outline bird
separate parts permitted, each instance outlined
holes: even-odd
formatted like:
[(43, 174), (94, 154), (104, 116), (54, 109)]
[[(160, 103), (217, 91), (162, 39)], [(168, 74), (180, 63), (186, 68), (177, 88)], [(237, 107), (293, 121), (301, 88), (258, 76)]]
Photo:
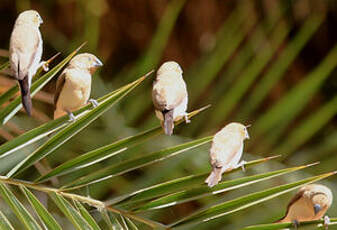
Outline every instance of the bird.
[(224, 127), (214, 135), (211, 146), (209, 156), (210, 154), (210, 162), (212, 167), (212, 171), (208, 177), (205, 181), (210, 188), (218, 184), (221, 180), (222, 174), (227, 171), (240, 167), (244, 170), (244, 164), (247, 162), (243, 161), (239, 162), (243, 152), (244, 142), (245, 139), (249, 139), (249, 135), (247, 129), (248, 126), (235, 122), (231, 122)]
[(187, 115), (188, 94), (187, 91), (186, 84), (183, 78), (183, 70), (177, 62), (173, 61), (168, 61), (161, 65), (157, 72), (155, 81), (153, 82), (152, 97), (153, 102), (155, 109), (155, 113), (159, 120), (160, 120), (165, 133), (167, 135), (172, 136), (174, 127), (174, 122), (184, 117), (187, 124), (190, 122)]
[[(293, 222), (296, 229), (301, 221), (309, 221), (318, 220), (322, 218), (332, 204), (333, 196), (331, 190), (326, 186), (319, 184), (309, 184), (311, 185), (306, 185), (300, 188), (299, 190), (291, 200), (289, 203), (284, 217), (277, 221), (278, 223)], [(330, 221), (329, 217), (325, 215), (324, 219), (324, 223), (326, 230)]]
[(54, 120), (66, 114), (68, 114), (71, 122), (76, 119), (72, 112), (80, 108), (85, 105), (89, 102), (93, 104), (94, 108), (99, 104), (93, 99), (89, 99), (91, 91), (91, 87), (92, 75), (96, 72), (97, 68), (103, 65), (101, 61), (94, 55), (89, 53), (81, 53), (72, 58), (72, 59), (64, 70), (58, 78), (56, 85), (56, 89), (54, 97), (54, 104), (55, 108), (54, 113)]
[(9, 59), (11, 70), (15, 79), (18, 81), (21, 93), (22, 103), (23, 107), (29, 116), (31, 115), (32, 105), (30, 90), (32, 79), (38, 69), (42, 66), (45, 71), (48, 71), (48, 66), (47, 62), (41, 62), (43, 47), (43, 42), (39, 28), (43, 21), (38, 12), (34, 10), (28, 10), (19, 14), (17, 18), (10, 38), (9, 53)]

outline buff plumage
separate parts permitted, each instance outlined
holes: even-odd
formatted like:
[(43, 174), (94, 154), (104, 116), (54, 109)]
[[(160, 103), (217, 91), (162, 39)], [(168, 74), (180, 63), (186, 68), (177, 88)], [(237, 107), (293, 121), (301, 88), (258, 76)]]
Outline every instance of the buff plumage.
[(185, 117), (186, 122), (189, 122), (186, 111), (188, 102), (188, 96), (185, 82), (182, 75), (183, 72), (181, 68), (178, 63), (171, 61), (164, 63), (157, 72), (157, 76), (155, 81), (154, 81), (152, 93), (152, 98), (155, 109), (156, 115), (161, 121), (165, 134), (172, 135), (174, 127), (174, 121), (175, 121), (183, 117)]
[[(311, 184), (302, 187), (295, 195), (289, 203), (287, 209), (285, 216), (277, 222), (293, 222), (296, 228), (300, 222), (305, 221), (319, 220), (323, 217), (331, 205), (332, 205), (333, 197), (331, 190), (327, 187), (323, 185), (317, 184)], [(329, 222), (329, 220), (326, 216), (325, 223)]]
[[(43, 22), (40, 16), (36, 11), (32, 10), (28, 10), (21, 13), (18, 17), (15, 23), (14, 28), (11, 35), (10, 41), (9, 56), (10, 64), (13, 75), (18, 81), (20, 87), (23, 107), (29, 115), (31, 114), (32, 106), (31, 98), (30, 93), (30, 89), (32, 78), (35, 74), (37, 70), (40, 66), (44, 66), (45, 62), (41, 62), (43, 42), (39, 28), (40, 24)], [(44, 67), (46, 71), (48, 67)]]
[(210, 162), (212, 167), (212, 171), (208, 178), (206, 179), (205, 183), (207, 183), (209, 187), (213, 187), (221, 181), (222, 174), (235, 168), (244, 166), (244, 161), (239, 163), (243, 152), (244, 140), (249, 138), (248, 132), (246, 126), (239, 123), (234, 122), (227, 125), (214, 135), (210, 152)]
[[(56, 87), (56, 91), (54, 99), (55, 110), (54, 113), (54, 119), (67, 114), (69, 115), (71, 120), (75, 119), (72, 112), (80, 108), (88, 103), (91, 91), (91, 80), (92, 76), (98, 67), (103, 65), (99, 59), (93, 55), (88, 53), (84, 53), (75, 56), (70, 62), (64, 71), (62, 72), (57, 81)], [(94, 100), (90, 101), (95, 105), (98, 103)]]

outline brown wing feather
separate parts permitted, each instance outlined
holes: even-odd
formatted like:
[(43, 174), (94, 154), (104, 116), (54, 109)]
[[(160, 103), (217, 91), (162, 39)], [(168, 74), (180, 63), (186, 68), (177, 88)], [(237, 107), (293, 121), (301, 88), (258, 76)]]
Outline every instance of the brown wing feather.
[(63, 71), (65, 72), (61, 72), (63, 73), (58, 77), (56, 85), (56, 89), (54, 97), (54, 104), (56, 110), (56, 108), (57, 102), (61, 92), (65, 83), (66, 77), (66, 71)]
[(288, 204), (287, 207), (285, 215), (280, 219), (277, 221), (276, 222), (282, 221), (288, 214), (289, 212), (290, 207), (296, 202), (303, 196), (304, 191), (299, 191), (299, 192), (295, 194), (295, 195)]

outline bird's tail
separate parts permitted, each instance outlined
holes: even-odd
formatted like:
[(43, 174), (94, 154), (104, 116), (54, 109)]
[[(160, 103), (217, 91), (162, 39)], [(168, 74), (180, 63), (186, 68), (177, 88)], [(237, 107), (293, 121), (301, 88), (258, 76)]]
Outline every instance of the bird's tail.
[(54, 114), (54, 120), (67, 114), (65, 111), (59, 109), (55, 109)]
[(222, 173), (222, 168), (213, 168), (212, 172), (211, 173), (205, 181), (205, 183), (207, 183), (209, 187), (212, 187), (216, 185), (221, 181)]
[(164, 120), (163, 125), (164, 131), (166, 135), (170, 135), (171, 136), (173, 132), (174, 125), (173, 114), (174, 110), (165, 110), (161, 113), (163, 113)]
[(30, 94), (29, 81), (28, 76), (27, 76), (22, 79), (23, 80), (18, 80), (20, 88), (22, 100), (22, 104), (25, 110), (29, 116), (31, 116), (32, 104), (32, 102)]

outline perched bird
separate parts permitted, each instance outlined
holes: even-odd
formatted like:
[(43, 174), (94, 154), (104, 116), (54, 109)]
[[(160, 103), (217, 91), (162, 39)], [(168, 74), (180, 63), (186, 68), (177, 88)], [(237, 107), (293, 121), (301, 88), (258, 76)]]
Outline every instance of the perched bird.
[[(323, 185), (317, 184), (311, 184), (302, 187), (291, 200), (287, 207), (287, 210), (285, 216), (277, 222), (281, 223), (288, 222), (293, 222), (296, 228), (298, 227), (299, 223), (303, 221), (307, 221), (318, 220), (322, 218), (331, 205), (333, 200), (333, 196), (331, 190), (327, 187)], [(327, 215), (324, 219), (324, 223), (326, 227), (330, 221)]]
[(205, 181), (209, 187), (213, 187), (221, 181), (222, 174), (227, 171), (240, 167), (244, 168), (245, 161), (239, 162), (243, 152), (244, 140), (249, 138), (247, 127), (239, 123), (233, 122), (227, 125), (214, 135), (210, 152), (210, 162), (212, 167), (212, 171), (208, 178)]
[(56, 85), (56, 90), (54, 98), (55, 111), (54, 112), (54, 119), (62, 116), (68, 113), (70, 120), (74, 120), (75, 118), (72, 112), (80, 108), (90, 102), (95, 106), (97, 106), (97, 102), (93, 99), (89, 99), (91, 91), (91, 78), (97, 68), (103, 65), (101, 61), (95, 56), (91, 54), (87, 53), (77, 55), (70, 61), (68, 65), (58, 78)]
[(16, 20), (11, 36), (10, 40), (9, 55), (10, 65), (14, 76), (18, 81), (20, 87), (23, 107), (30, 116), (31, 114), (32, 104), (30, 94), (30, 89), (32, 78), (36, 72), (38, 68), (42, 66), (46, 72), (48, 71), (48, 67), (45, 62), (41, 62), (42, 50), (42, 42), (41, 34), (39, 30), (39, 26), (44, 22), (37, 11), (32, 10), (28, 10), (21, 13)]
[(174, 127), (174, 121), (178, 120), (184, 116), (186, 123), (190, 122), (188, 119), (186, 111), (187, 110), (188, 96), (186, 85), (182, 75), (183, 72), (179, 64), (173, 61), (163, 63), (159, 69), (158, 68), (156, 79), (153, 84), (152, 97), (153, 102), (155, 109), (156, 116), (161, 120), (164, 131), (166, 135), (172, 135)]

